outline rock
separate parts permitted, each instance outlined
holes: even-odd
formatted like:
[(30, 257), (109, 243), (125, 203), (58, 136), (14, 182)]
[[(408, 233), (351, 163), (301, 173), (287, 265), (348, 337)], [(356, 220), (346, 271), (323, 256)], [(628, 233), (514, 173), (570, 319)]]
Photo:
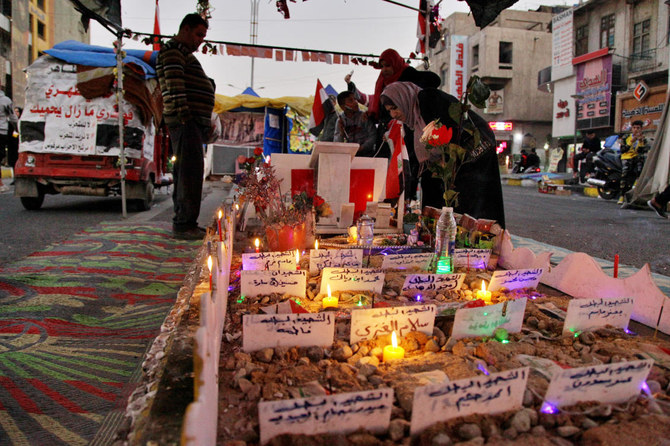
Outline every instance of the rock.
[(327, 393), (326, 389), (316, 380), (310, 381), (304, 384), (300, 387), (302, 393), (305, 398), (309, 397), (318, 396), (325, 396)]
[(481, 429), (478, 424), (472, 423), (465, 423), (460, 426), (458, 430), (459, 436), (465, 440), (470, 440), (477, 437), (481, 437), (482, 433)]
[(388, 435), (392, 441), (397, 442), (402, 439), (405, 435), (405, 433), (409, 426), (409, 422), (401, 418), (397, 418), (390, 421), (388, 429)]
[(660, 393), (662, 389), (661, 385), (658, 381), (654, 380), (648, 380), (647, 383), (650, 393), (653, 394)]
[(256, 352), (254, 355), (256, 359), (257, 360), (264, 363), (270, 363), (274, 354), (274, 349), (270, 348), (266, 348)]
[(377, 387), (382, 385), (384, 384), (384, 380), (379, 376), (377, 375), (373, 375), (368, 378), (368, 382), (373, 385)]
[(531, 419), (529, 413), (525, 410), (520, 410), (513, 416), (510, 422), (510, 427), (514, 428), (518, 433), (522, 433), (527, 432), (531, 429)]
[(357, 432), (347, 436), (347, 439), (350, 445), (357, 446), (368, 446), (379, 445), (382, 443), (373, 435), (368, 433), (362, 432)]
[(221, 445), (224, 446), (245, 446), (248, 444), (244, 441), (240, 440), (227, 440)]
[(298, 360), (298, 362), (302, 365), (309, 365), (310, 363), (310, 359), (307, 357), (300, 357)]
[(532, 428), (530, 432), (533, 436), (542, 436), (546, 435), (546, 429), (543, 427), (545, 426), (537, 425)]
[(279, 360), (286, 359), (286, 356), (289, 350), (289, 348), (287, 347), (283, 347), (279, 346), (281, 347), (275, 347), (274, 350), (274, 357), (278, 359)]
[(366, 376), (364, 375), (359, 373), (358, 375), (357, 373), (356, 379), (360, 382), (364, 384), (368, 382), (368, 380)]
[(377, 359), (381, 360), (383, 356), (383, 349), (380, 347), (375, 347), (371, 349), (369, 353), (369, 356), (373, 356), (379, 358)]
[(519, 434), (517, 430), (513, 427), (508, 427), (510, 428), (505, 429), (502, 434), (503, 438), (510, 439), (508, 440), (513, 440), (517, 438)]
[(333, 352), (332, 357), (334, 359), (341, 362), (345, 361), (351, 357), (353, 356), (353, 352), (351, 348), (347, 345), (345, 345), (338, 348)]
[(593, 420), (587, 417), (585, 418), (584, 418), (581, 424), (582, 428), (586, 430), (592, 428), (597, 427), (599, 424)]
[[(465, 343), (462, 341), (456, 341), (452, 348), (452, 353), (457, 356), (466, 356), (471, 354), (472, 353), (472, 349), (467, 347)], [(448, 341), (446, 345), (450, 345)]]
[(327, 359), (323, 359), (319, 361), (317, 365), (320, 369), (324, 369), (330, 366), (331, 362)]
[(565, 425), (567, 426), (561, 426), (556, 429), (556, 432), (559, 436), (564, 437), (569, 437), (575, 435), (581, 431), (580, 427)]
[(367, 356), (360, 358), (358, 361), (358, 365), (360, 366), (365, 364), (369, 364), (375, 366), (375, 367), (379, 366), (380, 362), (378, 358), (375, 356)]
[(265, 296), (260, 300), (260, 304), (262, 305), (266, 305), (270, 300), (269, 296)]
[(406, 384), (403, 384), (395, 388), (396, 397), (400, 406), (407, 414), (411, 413), (412, 409), (413, 402), (414, 388)]
[(433, 331), (433, 336), (436, 337), (440, 346), (444, 345), (446, 342), (447, 338), (443, 331), (439, 328), (434, 326)]
[(574, 446), (573, 442), (572, 442), (564, 438), (552, 436), (554, 437), (551, 437), (551, 441), (554, 446)]
[(612, 406), (610, 405), (601, 405), (596, 408), (592, 413), (592, 415), (599, 417), (607, 417), (611, 416), (612, 412)]
[(440, 348), (439, 342), (433, 339), (430, 339), (426, 344), (425, 349), (426, 351), (431, 352), (436, 352), (440, 351), (441, 346)]
[(584, 350), (582, 350), (580, 354), (580, 358), (582, 362), (586, 363), (590, 363), (593, 362), (593, 357), (588, 351)]
[(362, 356), (366, 356), (370, 352), (370, 348), (368, 346), (362, 345), (364, 346), (360, 346), (359, 350), (356, 353), (360, 354)]
[(247, 371), (245, 368), (241, 368), (237, 370), (233, 376), (233, 384), (236, 385), (239, 380), (243, 378), (247, 375)]
[(448, 446), (452, 444), (452, 442), (449, 436), (445, 433), (439, 433), (433, 437), (431, 441), (431, 446)]
[(538, 318), (534, 316), (531, 316), (526, 319), (526, 325), (530, 327), (537, 328), (539, 323), (539, 322)]
[(578, 352), (582, 350), (585, 346), (579, 342), (574, 342), (573, 345), (573, 349)]
[(546, 428), (553, 428), (556, 424), (556, 419), (555, 415), (542, 413), (539, 416), (539, 424)]
[(354, 354), (358, 352), (360, 348), (360, 345), (357, 343), (355, 343), (351, 345), (351, 348)]
[(317, 363), (323, 359), (325, 354), (323, 347), (313, 346), (312, 347), (308, 347), (307, 350), (306, 355), (312, 362)]
[(372, 364), (362, 364), (358, 372), (367, 378), (374, 374), (377, 370), (377, 366), (376, 366)]
[(246, 394), (250, 389), (253, 385), (250, 381), (244, 378), (240, 378), (237, 383), (238, 386), (242, 392)]
[(528, 389), (527, 388), (524, 392), (523, 400), (522, 404), (527, 407), (532, 405), (534, 400), (534, 396), (532, 392)]

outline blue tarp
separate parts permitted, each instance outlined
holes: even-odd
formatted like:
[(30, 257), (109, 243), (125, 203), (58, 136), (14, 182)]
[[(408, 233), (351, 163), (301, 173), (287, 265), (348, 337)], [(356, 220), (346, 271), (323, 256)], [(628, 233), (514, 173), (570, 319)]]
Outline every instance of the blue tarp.
[(247, 87), (241, 94), (252, 95), (250, 96), (260, 97), (251, 87)]
[[(52, 48), (44, 52), (69, 63), (89, 66), (102, 67), (109, 67), (116, 66), (116, 55), (113, 48), (109, 48), (85, 44), (77, 41), (69, 40), (57, 44)], [(126, 56), (123, 61), (125, 63), (132, 63), (142, 68), (145, 74), (145, 78), (152, 78), (156, 76), (155, 71), (155, 64), (158, 52), (154, 51), (132, 50), (125, 50)]]

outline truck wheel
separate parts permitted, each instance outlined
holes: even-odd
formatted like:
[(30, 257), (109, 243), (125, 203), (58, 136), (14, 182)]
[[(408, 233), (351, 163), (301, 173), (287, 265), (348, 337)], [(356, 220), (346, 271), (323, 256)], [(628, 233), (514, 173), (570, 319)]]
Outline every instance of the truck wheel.
[(154, 199), (154, 187), (153, 182), (149, 181), (144, 184), (144, 198), (140, 199), (134, 200), (136, 204), (136, 208), (140, 211), (146, 211), (151, 209), (151, 206)]
[(39, 210), (43, 204), (45, 195), (43, 191), (40, 188), (38, 197), (20, 197), (21, 202), (26, 210)]

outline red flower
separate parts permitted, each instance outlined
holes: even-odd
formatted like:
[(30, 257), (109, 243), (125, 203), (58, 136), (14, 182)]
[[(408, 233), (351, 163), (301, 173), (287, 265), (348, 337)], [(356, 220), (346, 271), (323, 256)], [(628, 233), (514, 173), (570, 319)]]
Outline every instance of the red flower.
[(249, 164), (254, 164), (256, 160), (255, 158), (251, 157), (250, 157), (246, 159), (246, 162)]
[(452, 128), (448, 128), (444, 125), (439, 126), (441, 127), (436, 128), (432, 131), (433, 136), (437, 137), (437, 145), (446, 145), (451, 141), (453, 132)]
[(325, 200), (321, 197), (317, 195), (315, 195), (313, 199), (313, 201), (314, 207), (318, 207), (325, 203)]
[(261, 156), (263, 153), (263, 148), (259, 147), (256, 147), (254, 150), (254, 155), (257, 156)]

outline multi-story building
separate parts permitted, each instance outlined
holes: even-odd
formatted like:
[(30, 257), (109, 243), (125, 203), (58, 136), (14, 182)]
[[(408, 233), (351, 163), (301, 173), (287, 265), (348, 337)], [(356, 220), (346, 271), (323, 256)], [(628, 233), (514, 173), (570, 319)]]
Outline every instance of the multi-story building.
[(23, 70), (45, 51), (57, 43), (66, 40), (74, 40), (89, 43), (89, 34), (85, 32), (79, 19), (80, 15), (68, 0), (0, 0), (0, 82), (5, 88), (6, 93), (19, 106), (23, 106), (26, 82)]
[(542, 7), (536, 11), (505, 10), (490, 24), (481, 30), (477, 28), (471, 15), (462, 13), (454, 13), (442, 22), (443, 38), (430, 56), (431, 65), (443, 78), (443, 90), (457, 97), (461, 95), (471, 75), (478, 75), (493, 91), (485, 109), (475, 109), (493, 127), (499, 145), (498, 150), (502, 161), (508, 154), (519, 153), (522, 148), (542, 148), (551, 136), (551, 98), (536, 89), (537, 72), (551, 62), (551, 35), (550, 31), (552, 8)]
[(599, 137), (603, 138), (616, 133), (629, 131), (632, 120), (642, 120), (647, 138), (653, 136), (664, 108), (668, 77), (668, 45), (670, 41), (669, 15), (670, 9), (667, 3), (660, 0), (589, 0), (553, 17), (553, 64), (540, 72), (538, 88), (553, 95), (553, 134), (570, 156), (581, 141), (581, 133), (593, 129)]

